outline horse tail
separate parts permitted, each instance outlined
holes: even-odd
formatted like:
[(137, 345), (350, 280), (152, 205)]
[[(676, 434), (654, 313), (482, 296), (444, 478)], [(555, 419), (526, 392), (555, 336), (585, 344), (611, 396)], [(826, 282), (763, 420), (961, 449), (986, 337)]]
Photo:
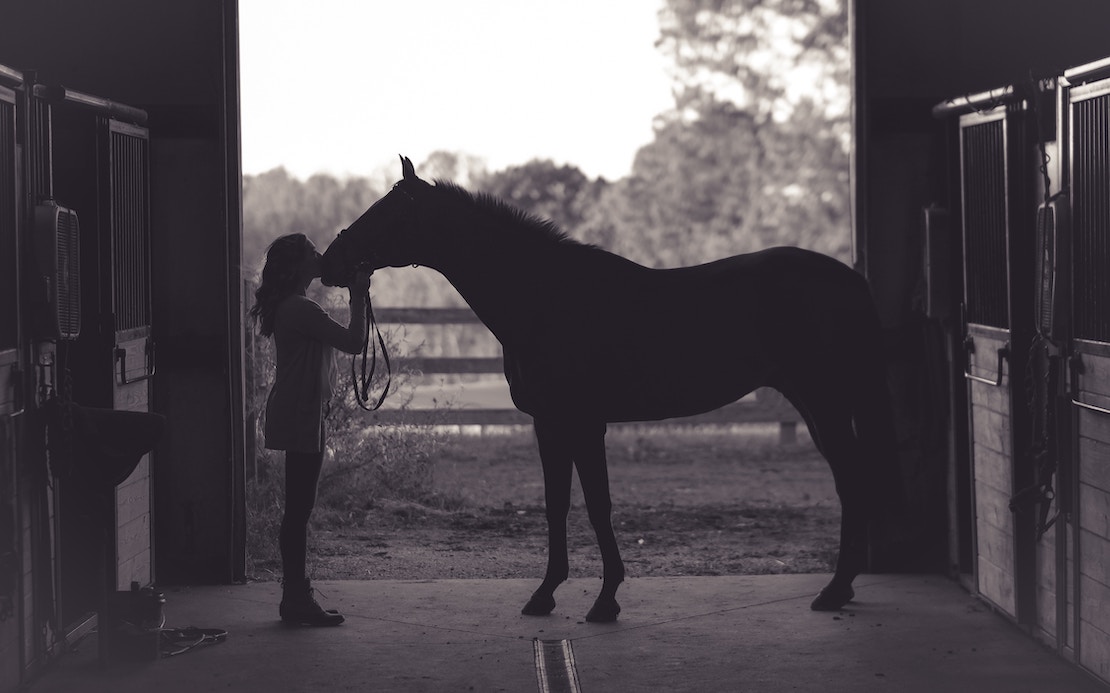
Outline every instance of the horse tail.
[(875, 510), (882, 516), (904, 508), (905, 493), (898, 455), (897, 433), (883, 342), (883, 333), (878, 312), (868, 291), (867, 310), (860, 333), (864, 337), (860, 344), (856, 386), (851, 401), (852, 416), (863, 465), (863, 471), (869, 482), (870, 495), (876, 502)]

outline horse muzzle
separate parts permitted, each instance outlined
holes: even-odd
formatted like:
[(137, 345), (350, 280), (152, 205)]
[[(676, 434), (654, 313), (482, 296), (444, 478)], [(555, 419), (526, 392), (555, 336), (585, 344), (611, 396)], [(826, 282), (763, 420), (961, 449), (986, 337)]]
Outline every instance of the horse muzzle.
[(327, 286), (345, 288), (349, 287), (353, 280), (356, 273), (360, 271), (372, 274), (374, 269), (374, 264), (370, 261), (362, 261), (352, 264), (341, 261), (331, 261), (325, 256), (321, 269), (321, 283)]
[(354, 276), (354, 269), (350, 268), (348, 272), (343, 267), (336, 267), (334, 263), (330, 264), (325, 262), (321, 269), (321, 273), (320, 280), (323, 285), (331, 287), (340, 287), (345, 288), (349, 286)]

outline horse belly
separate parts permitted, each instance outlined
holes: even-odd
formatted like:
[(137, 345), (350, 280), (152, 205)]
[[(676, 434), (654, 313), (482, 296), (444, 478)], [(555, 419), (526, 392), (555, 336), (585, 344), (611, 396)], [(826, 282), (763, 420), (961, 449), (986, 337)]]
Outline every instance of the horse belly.
[(595, 374), (591, 397), (604, 412), (605, 420), (613, 422), (622, 421), (657, 420), (702, 414), (732, 403), (758, 388), (771, 382), (773, 368), (767, 359), (747, 349), (702, 348), (695, 354), (683, 357), (674, 354), (649, 363), (637, 364), (632, 354), (616, 360), (613, 368)]
[(699, 383), (633, 392), (626, 391), (624, 397), (601, 398), (607, 404), (605, 416), (606, 421), (649, 421), (692, 416), (709, 412), (735, 402), (760, 386), (749, 382), (733, 382), (726, 385)]

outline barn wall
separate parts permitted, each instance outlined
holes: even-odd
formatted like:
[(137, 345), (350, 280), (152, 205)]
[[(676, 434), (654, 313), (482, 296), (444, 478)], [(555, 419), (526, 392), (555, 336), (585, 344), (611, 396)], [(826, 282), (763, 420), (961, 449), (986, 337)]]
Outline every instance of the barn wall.
[[(923, 504), (948, 503), (947, 563), (950, 571), (1034, 635), (1106, 680), (1110, 680), (1110, 613), (1105, 561), (1110, 533), (1105, 459), (1110, 459), (1110, 418), (1099, 412), (1074, 410), (1069, 402), (1049, 402), (1061, 412), (1061, 421), (1076, 420), (1061, 436), (1061, 459), (1076, 466), (1076, 479), (1058, 479), (1057, 491), (1071, 498), (1077, 512), (1063, 515), (1048, 532), (1036, 537), (1030, 515), (1011, 514), (1007, 501), (1034, 473), (1028, 424), (1013, 424), (1025, 401), (983, 382), (965, 382), (964, 368), (989, 378), (996, 369), (995, 350), (1004, 343), (986, 334), (974, 334), (975, 354), (966, 355), (959, 300), (925, 313), (922, 294), (963, 296), (957, 117), (933, 118), (932, 107), (949, 100), (1013, 84), (1030, 85), (1030, 75), (1055, 78), (1071, 67), (1102, 59), (1110, 53), (1102, 29), (1110, 23), (1110, 5), (1094, 0), (1066, 0), (1050, 3), (998, 0), (917, 2), (912, 0), (855, 0), (852, 4), (854, 116), (853, 185), (857, 264), (871, 280), (888, 331), (904, 473), (911, 479), (946, 476), (946, 492), (913, 498)], [(950, 211), (947, 243), (936, 244), (953, 252), (932, 257), (928, 276), (923, 268), (920, 210), (930, 204)], [(1100, 344), (1093, 354), (1084, 353), (1081, 395), (1104, 407), (1110, 403), (1110, 383), (1102, 383), (1099, 358), (1110, 360), (1110, 349)], [(1067, 175), (1058, 162), (1066, 157), (1066, 141), (1048, 143), (1053, 194)], [(947, 397), (929, 392), (923, 383), (897, 373), (935, 373), (938, 362), (945, 376)], [(941, 335), (919, 354), (905, 347), (923, 322), (927, 334)], [(1014, 310), (1032, 310), (1026, 294)], [(1018, 276), (1026, 292), (1033, 278)], [(1014, 380), (1025, 373), (1011, 362)], [(1023, 234), (1019, 242), (1032, 245), (1032, 234)], [(944, 425), (930, 426), (937, 411)], [(927, 283), (947, 283), (942, 292)]]
[[(113, 369), (78, 365), (74, 392), (101, 393), (86, 405), (136, 410), (150, 409), (166, 416), (168, 429), (158, 446), (116, 490), (116, 587), (126, 589), (130, 583), (228, 582), (241, 576), (243, 563), (242, 477), (245, 454), (243, 387), (237, 17), (237, 0), (106, 0), (94, 3), (45, 0), (0, 5), (0, 102), (19, 86), (19, 70), (41, 84), (55, 84), (142, 109), (149, 115), (152, 289), (152, 328), (156, 349), (154, 378), (114, 389), (97, 386), (111, 381)], [(17, 234), (7, 227), (7, 197), (12, 191), (6, 165), (0, 172), (0, 289), (0, 532), (0, 609), (11, 609), (11, 616), (0, 619), (0, 691), (14, 690), (56, 655), (64, 619), (53, 619), (61, 586), (86, 582), (88, 577), (68, 571), (57, 550), (66, 485), (58, 482), (52, 495), (46, 485), (47, 457), (39, 401), (40, 385), (58, 385), (49, 363), (60, 353), (51, 342), (31, 342), (26, 296), (16, 298), (7, 285), (16, 281), (6, 262), (18, 256), (9, 245), (14, 237), (26, 245), (30, 232), (20, 220)], [(56, 149), (55, 166), (73, 181), (90, 162)], [(143, 364), (143, 344), (127, 343), (129, 363)], [(34, 202), (35, 183), (15, 181), (16, 189)], [(87, 334), (95, 335), (105, 316), (93, 314)], [(28, 412), (16, 416), (12, 410), (25, 403)], [(0, 160), (10, 154), (0, 139)], [(17, 388), (24, 395), (17, 404), (11, 396)], [(81, 203), (97, 209), (95, 197)], [(97, 212), (86, 218), (95, 227)]]
[(1108, 52), (1103, 28), (1110, 19), (1110, 6), (1096, 0), (1060, 0), (1047, 9), (1043, 3), (1006, 0), (941, 0), (925, 3), (914, 0), (853, 0), (854, 106), (855, 127), (854, 182), (857, 261), (871, 278), (886, 326), (895, 327), (909, 322), (915, 288), (921, 277), (919, 211), (930, 203), (947, 204), (952, 193), (951, 133), (931, 115), (932, 106), (956, 96), (976, 93), (1027, 79), (1030, 69), (1041, 75), (1060, 75), (1065, 68), (1102, 58)]
[(47, 0), (5, 8), (5, 21), (0, 23), (0, 63), (37, 70), (39, 82), (62, 84), (146, 110), (150, 115), (154, 340), (157, 345), (157, 373), (150, 386), (153, 409), (167, 417), (168, 431), (153, 456), (153, 531), (156, 538), (155, 573), (159, 582), (229, 582), (242, 573), (242, 524), (237, 502), (245, 453), (242, 394), (240, 174), (238, 134), (237, 3), (233, 0), (174, 1), (126, 0), (86, 3)]

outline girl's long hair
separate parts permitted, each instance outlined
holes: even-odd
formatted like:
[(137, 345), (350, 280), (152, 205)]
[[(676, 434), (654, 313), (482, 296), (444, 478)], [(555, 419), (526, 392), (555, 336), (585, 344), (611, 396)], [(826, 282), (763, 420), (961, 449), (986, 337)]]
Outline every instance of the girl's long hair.
[(298, 290), (298, 270), (305, 257), (309, 247), (309, 239), (304, 234), (297, 233), (278, 237), (268, 248), (259, 286), (255, 291), (255, 302), (248, 314), (258, 322), (260, 335), (269, 337), (273, 334), (276, 309), (281, 301)]

